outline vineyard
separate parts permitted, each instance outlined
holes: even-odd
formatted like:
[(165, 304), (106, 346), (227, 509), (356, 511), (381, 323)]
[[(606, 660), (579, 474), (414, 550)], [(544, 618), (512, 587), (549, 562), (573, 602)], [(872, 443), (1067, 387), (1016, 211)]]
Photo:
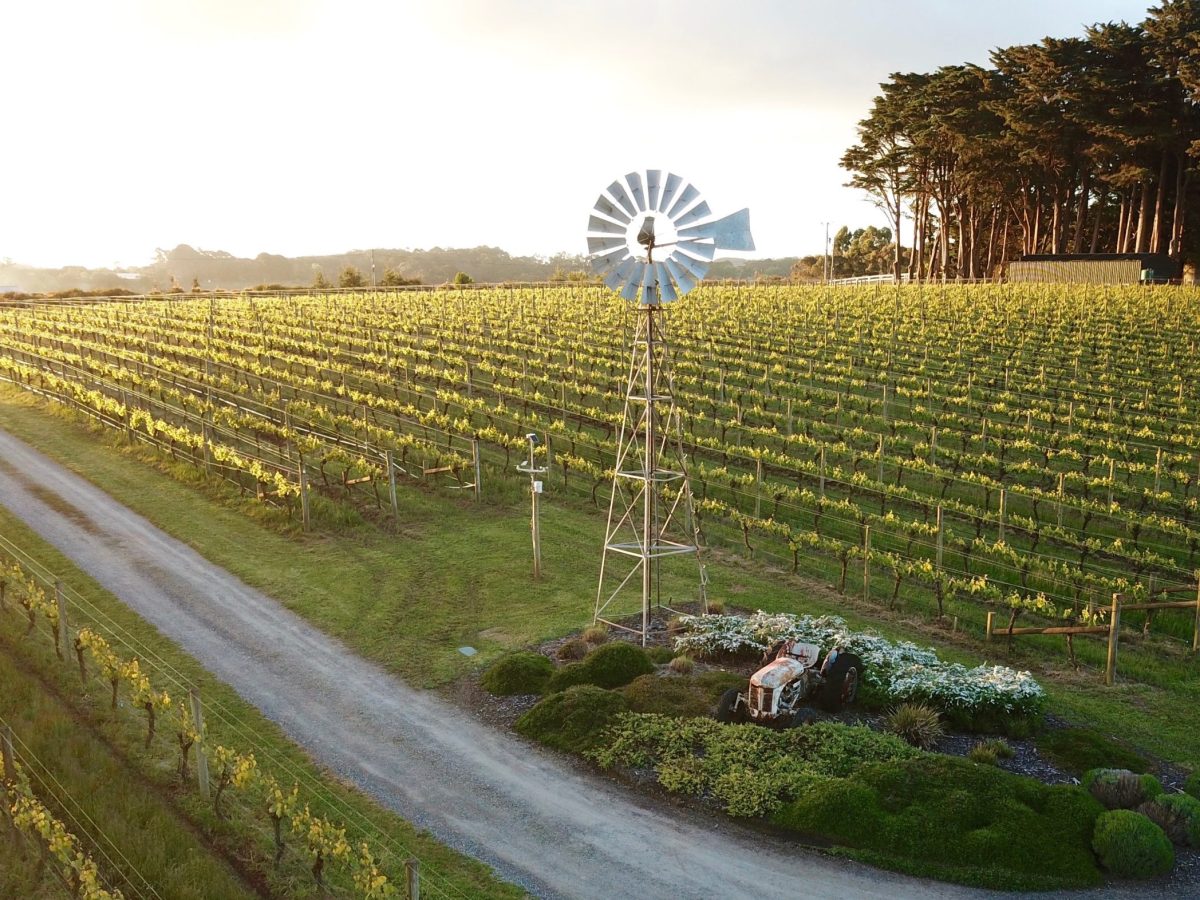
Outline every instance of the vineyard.
[[(1200, 536), (1200, 428), (1195, 331), (1200, 295), (1168, 289), (1038, 286), (810, 287), (705, 285), (671, 308), (665, 320), (674, 356), (674, 386), (701, 530), (708, 544), (733, 546), (786, 570), (822, 577), (886, 605), (921, 604), (934, 616), (979, 619), (984, 608), (997, 612), (997, 632), (1018, 620), (1049, 625), (1102, 623), (1116, 592), (1143, 604), (1196, 582)], [(410, 481), (464, 500), (513, 496), (527, 431), (543, 433), (550, 491), (600, 506), (607, 498), (633, 324), (630, 309), (602, 289), (578, 285), (301, 296), (60, 302), (0, 308), (0, 378), (83, 410), (102, 422), (208, 470), (307, 525), (315, 502), (348, 501), (383, 523), (396, 511), (396, 487)], [(1149, 610), (1132, 621), (1191, 642), (1198, 622), (1192, 610)]]

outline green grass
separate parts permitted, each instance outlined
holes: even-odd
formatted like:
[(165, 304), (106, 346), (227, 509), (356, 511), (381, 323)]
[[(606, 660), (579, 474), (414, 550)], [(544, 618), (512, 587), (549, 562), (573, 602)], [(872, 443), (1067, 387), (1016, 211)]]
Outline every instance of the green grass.
[[(513, 490), (507, 503), (474, 504), (414, 490), (401, 491), (401, 523), (396, 533), (346, 516), (337, 528), (305, 536), (264, 507), (204, 483), (194, 469), (171, 465), (145, 449), (129, 450), (112, 433), (102, 434), (53, 413), (29, 396), (7, 388), (0, 391), (0, 426), (83, 474), (120, 501), (361, 652), (417, 685), (438, 686), (508, 650), (576, 630), (591, 622), (604, 521), (601, 512), (552, 492), (542, 501), (543, 579), (531, 579), (526, 499)], [(1095, 668), (1073, 673), (1063, 662), (1062, 641), (1017, 642), (1010, 657), (1003, 642), (982, 642), (982, 607), (959, 601), (948, 612), (962, 617), (960, 631), (931, 627), (920, 608), (890, 612), (829, 589), (837, 579), (837, 562), (806, 560), (808, 578), (789, 576), (790, 559), (776, 566), (764, 550), (751, 562), (729, 550), (717, 550), (709, 563), (710, 597), (744, 608), (843, 615), (851, 627), (936, 646), (944, 659), (972, 665), (986, 661), (1033, 669), (1048, 690), (1052, 712), (1193, 768), (1200, 767), (1200, 731), (1190, 726), (1190, 712), (1200, 700), (1200, 667), (1174, 645), (1159, 640), (1122, 642), (1120, 684), (1107, 689)], [(1101, 650), (1098, 642), (1076, 641), (1085, 663)], [(456, 651), (464, 643), (481, 651), (471, 660)], [(883, 596), (887, 579), (879, 578), (877, 596)]]
[[(76, 833), (105, 875), (106, 882), (132, 896), (142, 893), (141, 876), (165, 897), (221, 900), (259, 895), (252, 885), (236, 873), (220, 850), (196, 833), (194, 823), (178, 809), (171, 792), (164, 792), (109, 747), (73, 709), (21, 666), (8, 645), (11, 630), (7, 628), (0, 646), (0, 716), (12, 727), (20, 756), (28, 754), (40, 764), (25, 766), (34, 777), (34, 792), (69, 829), (82, 820), (101, 846), (88, 842), (84, 834)], [(0, 897), (22, 897), (32, 894), (30, 853), (24, 866), (0, 867)], [(114, 872), (111, 859), (120, 862)], [(70, 802), (56, 802), (65, 795)], [(119, 848), (121, 860), (111, 846)]]

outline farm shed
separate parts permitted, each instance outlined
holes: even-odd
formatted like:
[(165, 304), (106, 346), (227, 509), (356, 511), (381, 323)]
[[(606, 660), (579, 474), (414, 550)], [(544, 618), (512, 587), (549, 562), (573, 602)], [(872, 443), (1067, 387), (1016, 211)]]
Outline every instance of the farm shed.
[(1009, 264), (1007, 274), (1008, 282), (1047, 282), (1103, 284), (1134, 284), (1146, 281), (1164, 281), (1178, 279), (1180, 275), (1179, 264), (1164, 254), (1040, 254), (1023, 256), (1021, 260)]

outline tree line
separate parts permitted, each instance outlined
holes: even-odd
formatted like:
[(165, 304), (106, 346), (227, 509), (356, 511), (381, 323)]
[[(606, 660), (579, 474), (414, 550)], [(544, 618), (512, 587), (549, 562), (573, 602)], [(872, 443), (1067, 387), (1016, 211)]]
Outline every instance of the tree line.
[[(1200, 0), (1163, 0), (1140, 25), (1101, 23), (1087, 28), (1083, 38), (1044, 38), (1040, 43), (996, 49), (987, 68), (971, 64), (944, 66), (931, 73), (892, 73), (858, 128), (858, 142), (844, 153), (840, 164), (852, 174), (848, 186), (863, 188), (889, 217), (893, 232), (891, 271), (918, 279), (989, 277), (1019, 253), (1163, 253), (1179, 259), (1196, 257), (1195, 169), (1200, 157)], [(903, 220), (911, 218), (911, 254), (900, 249)]]

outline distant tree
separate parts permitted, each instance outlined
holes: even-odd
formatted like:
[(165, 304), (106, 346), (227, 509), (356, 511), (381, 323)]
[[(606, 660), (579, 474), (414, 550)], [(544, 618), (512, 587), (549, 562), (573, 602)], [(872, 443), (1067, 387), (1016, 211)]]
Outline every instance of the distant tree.
[(396, 286), (415, 285), (421, 283), (419, 278), (406, 278), (397, 270), (389, 267), (385, 271), (381, 281), (381, 286)]
[(191, 289), (192, 292), (200, 292), (201, 288), (198, 277), (194, 276), (192, 280), (192, 284)]
[(320, 268), (317, 268), (312, 285), (314, 288), (322, 290), (330, 288), (332, 285), (326, 278), (323, 272)]
[(468, 285), (474, 283), (474, 279), (467, 273), (460, 271), (455, 274), (453, 281), (454, 285)]
[(346, 265), (342, 270), (339, 276), (339, 287), (346, 288), (356, 288), (363, 287), (366, 282), (364, 277), (358, 269), (350, 265)]
[(183, 293), (183, 288), (179, 283), (175, 275), (172, 274), (170, 282), (169, 293)]

